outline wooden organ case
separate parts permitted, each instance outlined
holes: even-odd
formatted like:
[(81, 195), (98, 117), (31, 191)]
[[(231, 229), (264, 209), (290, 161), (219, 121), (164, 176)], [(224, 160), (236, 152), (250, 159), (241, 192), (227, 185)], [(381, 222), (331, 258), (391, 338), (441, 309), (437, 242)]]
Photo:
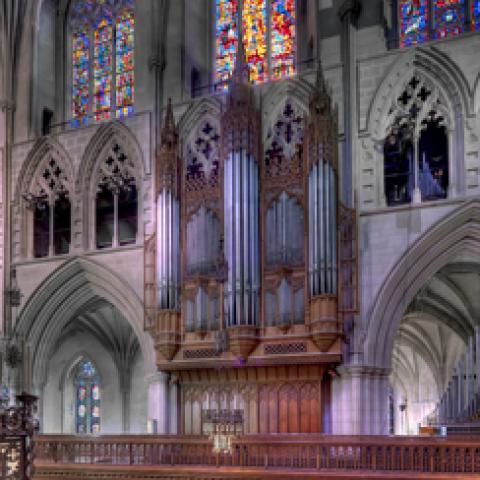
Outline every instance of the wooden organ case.
[(205, 418), (241, 418), (243, 433), (316, 433), (329, 431), (331, 373), (342, 358), (344, 320), (357, 309), (356, 212), (342, 206), (338, 199), (337, 154), (337, 113), (332, 107), (320, 64), (307, 115), (286, 98), (262, 143), (261, 122), (241, 48), (219, 128), (208, 120), (198, 126), (199, 134), (191, 149), (184, 149), (181, 160), (178, 136), (170, 102), (167, 109), (156, 165), (157, 231), (145, 243), (145, 325), (154, 340), (158, 369), (172, 373), (180, 384), (181, 434), (207, 434), (211, 428)]

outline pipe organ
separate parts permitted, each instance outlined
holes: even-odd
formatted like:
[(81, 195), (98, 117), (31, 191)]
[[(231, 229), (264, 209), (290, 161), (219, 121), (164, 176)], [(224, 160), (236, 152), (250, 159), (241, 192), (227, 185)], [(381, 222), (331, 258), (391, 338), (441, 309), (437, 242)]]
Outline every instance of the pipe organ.
[(249, 83), (242, 47), (221, 116), (204, 115), (180, 144), (170, 103), (167, 110), (156, 165), (157, 217), (156, 233), (145, 242), (145, 288), (146, 326), (155, 342), (158, 369), (170, 372), (180, 386), (181, 422), (183, 434), (206, 434), (208, 429), (201, 420), (216, 412), (219, 419), (234, 413), (243, 421), (242, 431), (249, 433), (328, 431), (331, 373), (341, 360), (344, 308), (351, 315), (356, 307), (356, 235), (355, 212), (342, 206), (338, 197), (336, 112), (332, 107), (320, 66), (307, 111), (287, 97), (262, 135), (261, 120), (253, 88)]

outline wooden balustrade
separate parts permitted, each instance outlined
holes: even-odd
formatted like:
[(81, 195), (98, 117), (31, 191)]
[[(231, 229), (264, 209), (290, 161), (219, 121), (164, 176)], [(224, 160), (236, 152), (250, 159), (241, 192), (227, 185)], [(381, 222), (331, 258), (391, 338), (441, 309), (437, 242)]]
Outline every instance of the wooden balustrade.
[(170, 436), (137, 436), (133, 435), (90, 437), (51, 435), (36, 436), (35, 449), (37, 462), (42, 465), (91, 464), (134, 466), (193, 466), (306, 470), (392, 471), (401, 472), (452, 473), (480, 473), (480, 443), (477, 437), (415, 437), (293, 435), (245, 436), (233, 440), (231, 452), (214, 453), (212, 441), (204, 437)]

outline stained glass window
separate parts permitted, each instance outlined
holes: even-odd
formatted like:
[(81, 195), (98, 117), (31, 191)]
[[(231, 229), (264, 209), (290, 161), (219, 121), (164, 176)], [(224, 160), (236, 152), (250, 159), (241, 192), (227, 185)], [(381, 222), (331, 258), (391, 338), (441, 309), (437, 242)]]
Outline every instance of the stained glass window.
[(465, 21), (465, 0), (434, 0), (434, 19), (435, 25), (434, 34), (435, 38), (440, 39), (457, 35), (463, 32)]
[(75, 380), (76, 400), (76, 433), (85, 434), (89, 433), (96, 434), (100, 432), (100, 387), (97, 372), (92, 362), (88, 360), (83, 360), (78, 366)]
[(227, 82), (233, 69), (235, 60), (235, 55), (237, 47), (237, 28), (238, 0), (229, 1), (221, 0), (216, 0), (216, 82), (222, 88), (226, 88)]
[(93, 115), (96, 121), (109, 120), (115, 111), (117, 119), (133, 113), (134, 97), (134, 40), (135, 20), (133, 10), (133, 0), (74, 0), (70, 10), (70, 22), (72, 30), (72, 125), (87, 124), (89, 116)]
[(272, 2), (271, 23), (271, 42), (272, 72), (273, 78), (279, 78), (292, 75), (295, 70), (295, 0), (275, 0)]
[(111, 101), (112, 75), (112, 49), (113, 35), (111, 14), (107, 13), (98, 23), (94, 33), (94, 110), (96, 120), (110, 119)]
[(122, 15), (117, 18), (116, 27), (116, 95), (117, 117), (126, 116), (133, 112), (134, 90), (134, 30), (135, 22), (132, 10), (125, 10)]
[(472, 3), (472, 29), (475, 30), (480, 30), (480, 0), (473, 0)]
[(442, 39), (455, 36), (464, 32), (466, 23), (466, 9), (470, 4), (472, 9), (472, 29), (474, 30), (480, 26), (480, 0), (435, 0), (399, 0), (400, 47), (406, 47), (420, 44), (428, 40), (435, 39)]
[(267, 27), (267, 21), (266, 0), (244, 0), (243, 15), (243, 33), (245, 48), (246, 59), (249, 67), (249, 74), (250, 80), (254, 83), (260, 83), (266, 80), (267, 71), (266, 57), (267, 53), (267, 43), (266, 39)]
[(89, 74), (90, 64), (89, 59), (90, 52), (89, 31), (87, 26), (85, 29), (77, 31), (73, 36), (73, 47), (72, 45), (73, 55), (72, 61), (73, 67), (73, 92), (72, 105), (74, 124), (77, 125), (87, 122), (89, 95)]
[(400, 14), (400, 46), (405, 47), (420, 44), (424, 42), (428, 39), (428, 5), (427, 0), (399, 0)]
[[(296, 23), (295, 0), (244, 0), (242, 15), (242, 34), (245, 47), (246, 60), (249, 66), (251, 83), (261, 83), (270, 79), (276, 79), (295, 74), (295, 43)], [(223, 90), (227, 88), (228, 81), (234, 68), (238, 39), (237, 23), (238, 19), (238, 0), (216, 0), (216, 43), (215, 82), (217, 90)]]

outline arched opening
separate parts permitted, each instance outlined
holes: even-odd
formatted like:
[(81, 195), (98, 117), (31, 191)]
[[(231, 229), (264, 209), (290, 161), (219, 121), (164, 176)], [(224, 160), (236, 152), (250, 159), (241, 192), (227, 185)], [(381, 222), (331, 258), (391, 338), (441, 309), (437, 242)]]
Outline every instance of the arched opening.
[(435, 117), (435, 111), (423, 123), (424, 127), (420, 136), (419, 143), (419, 185), (421, 193), (422, 201), (434, 200), (446, 198), (449, 181), (448, 168), (448, 138), (445, 126), (442, 123), (441, 119)]
[(147, 428), (147, 404), (148, 388), (145, 380), (144, 363), (141, 355), (139, 342), (129, 323), (116, 307), (104, 299), (98, 298), (82, 305), (61, 330), (57, 330), (55, 340), (45, 352), (47, 357), (48, 367), (45, 373), (45, 382), (42, 389), (43, 405), (43, 430), (50, 433), (89, 434), (100, 434), (131, 432), (145, 432)]
[(96, 245), (98, 249), (123, 246), (135, 243), (137, 239), (138, 223), (138, 197), (136, 179), (134, 175), (135, 168), (132, 162), (124, 152), (119, 144), (114, 143), (108, 152), (105, 159), (99, 166), (98, 179), (98, 186), (95, 199), (96, 237)]
[[(462, 409), (460, 404), (455, 406), (455, 412), (449, 412), (450, 418), (440, 414), (439, 406), (466, 353), (469, 339), (475, 335), (474, 327), (475, 321), (478, 268), (478, 263), (465, 259), (459, 262), (451, 262), (438, 271), (417, 293), (405, 311), (395, 338), (392, 356), (392, 372), (390, 379), (392, 390), (392, 418), (393, 434), (417, 434), (420, 425), (424, 426), (441, 422), (467, 422), (469, 418), (462, 418)], [(469, 403), (466, 397), (463, 403)], [(471, 358), (473, 365), (476, 359)], [(472, 367), (471, 375), (475, 374)]]
[(472, 201), (449, 214), (423, 235), (408, 249), (386, 278), (368, 315), (370, 320), (363, 348), (366, 364), (391, 371), (390, 382), (392, 389), (384, 388), (378, 400), (387, 413), (390, 392), (390, 423), (395, 433), (417, 433), (419, 424), (468, 424), (479, 411), (480, 350), (478, 321), (479, 307), (478, 277), (480, 261), (478, 246), (480, 242), (480, 212), (478, 202)]
[(384, 177), (386, 201), (388, 206), (410, 203), (413, 191), (413, 158), (414, 150), (411, 136), (406, 128), (394, 128), (385, 141), (384, 148)]
[[(24, 366), (32, 375), (23, 380), (24, 387), (40, 396), (41, 400), (39, 415), (43, 431), (50, 433), (115, 434), (127, 432), (146, 433), (148, 426), (153, 420), (164, 423), (165, 419), (149, 409), (149, 401), (156, 402), (155, 398), (150, 398), (152, 386), (162, 389), (161, 382), (146, 380), (156, 371), (153, 347), (150, 337), (143, 330), (143, 314), (141, 302), (133, 291), (106, 268), (88, 260), (72, 259), (50, 275), (30, 298), (23, 310), (15, 329), (28, 343), (30, 366)], [(88, 376), (85, 361), (90, 362), (94, 367), (95, 373)]]

